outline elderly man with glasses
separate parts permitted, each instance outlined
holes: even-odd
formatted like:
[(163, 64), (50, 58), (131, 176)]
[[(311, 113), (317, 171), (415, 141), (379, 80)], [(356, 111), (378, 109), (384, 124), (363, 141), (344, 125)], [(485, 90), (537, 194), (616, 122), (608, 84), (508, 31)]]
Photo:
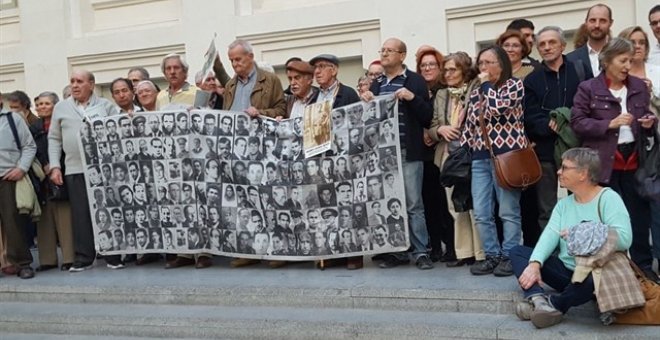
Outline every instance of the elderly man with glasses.
[(319, 93), (316, 102), (318, 103), (327, 100), (331, 100), (333, 108), (345, 106), (359, 101), (359, 98), (355, 90), (350, 87), (340, 83), (337, 78), (339, 66), (339, 60), (336, 56), (329, 54), (322, 54), (312, 58), (309, 62), (314, 69), (314, 77), (319, 87)]

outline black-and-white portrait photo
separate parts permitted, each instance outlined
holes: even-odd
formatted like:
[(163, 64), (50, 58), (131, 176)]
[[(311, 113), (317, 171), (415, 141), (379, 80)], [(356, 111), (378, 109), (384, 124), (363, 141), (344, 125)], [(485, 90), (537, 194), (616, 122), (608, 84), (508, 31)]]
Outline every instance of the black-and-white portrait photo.
[(244, 113), (206, 110), (151, 112), (94, 119), (83, 125), (80, 132), (81, 151), (97, 250), (103, 254), (154, 253), (197, 253), (201, 251), (230, 256), (234, 254), (254, 258), (310, 259), (401, 251), (407, 249), (408, 241), (406, 209), (404, 205), (397, 118), (386, 103), (387, 98), (378, 98), (375, 102), (359, 103), (327, 111), (332, 127), (329, 146), (317, 156), (305, 158), (303, 118), (278, 120), (259, 117), (252, 118)]

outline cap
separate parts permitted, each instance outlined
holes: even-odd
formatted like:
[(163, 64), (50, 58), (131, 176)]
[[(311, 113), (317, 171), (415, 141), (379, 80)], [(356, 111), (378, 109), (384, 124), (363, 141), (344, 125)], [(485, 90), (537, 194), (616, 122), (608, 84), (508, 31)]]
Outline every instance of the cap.
[(325, 215), (328, 211), (333, 217), (337, 217), (338, 216), (338, 212), (336, 210), (329, 208), (323, 209), (321, 214), (322, 216)]
[(140, 124), (145, 124), (146, 122), (146, 118), (143, 116), (135, 116), (137, 117), (133, 118), (133, 124), (136, 125)]
[(314, 70), (312, 66), (307, 62), (301, 61), (293, 61), (288, 64), (286, 71), (291, 70), (304, 74), (313, 74)]
[(339, 64), (339, 60), (335, 55), (329, 54), (321, 54), (311, 59), (309, 63), (313, 66), (319, 61), (324, 60), (338, 66)]

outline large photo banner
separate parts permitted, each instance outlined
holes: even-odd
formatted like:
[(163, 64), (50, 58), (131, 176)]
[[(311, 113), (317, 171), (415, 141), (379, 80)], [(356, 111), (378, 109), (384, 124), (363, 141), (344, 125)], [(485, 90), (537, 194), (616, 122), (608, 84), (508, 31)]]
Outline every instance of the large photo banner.
[(403, 251), (409, 248), (409, 240), (400, 154), (396, 101), (391, 95), (335, 109), (330, 112), (330, 150), (306, 159), (304, 150), (305, 122), (303, 118), (276, 120), (265, 117), (251, 118), (244, 113), (212, 110), (188, 110), (139, 113), (93, 119), (83, 124), (80, 137), (81, 149), (97, 251), (104, 255), (142, 253), (208, 253), (235, 257), (284, 260), (312, 260)]

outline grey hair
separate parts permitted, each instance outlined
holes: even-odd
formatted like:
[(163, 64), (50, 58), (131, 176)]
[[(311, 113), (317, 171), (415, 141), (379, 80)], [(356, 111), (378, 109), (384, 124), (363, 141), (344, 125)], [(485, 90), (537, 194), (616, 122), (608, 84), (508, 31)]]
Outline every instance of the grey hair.
[(600, 67), (604, 70), (606, 64), (611, 62), (616, 56), (626, 53), (634, 54), (634, 48), (631, 42), (626, 39), (616, 37), (610, 40), (601, 51), (599, 55), (599, 61)]
[(238, 46), (241, 46), (245, 52), (249, 54), (253, 53), (253, 49), (251, 44), (248, 41), (240, 39), (238, 39), (234, 41), (228, 46), (228, 50), (230, 50)]
[(563, 44), (561, 45), (566, 45), (567, 43), (566, 39), (565, 38), (563, 29), (557, 26), (545, 26), (537, 33), (537, 37), (541, 35), (543, 33), (548, 31), (552, 31), (557, 32), (560, 38), (560, 42)]
[(562, 160), (567, 160), (575, 163), (576, 167), (587, 170), (590, 181), (594, 184), (599, 183), (601, 166), (600, 157), (596, 150), (589, 148), (582, 147), (580, 148), (573, 148), (566, 151), (562, 154)]
[(49, 91), (47, 91), (40, 93), (36, 98), (49, 97), (54, 105), (55, 104), (59, 101), (59, 98), (57, 94), (53, 92)]
[(184, 72), (188, 73), (189, 66), (185, 60), (183, 56), (180, 55), (175, 53), (171, 53), (171, 54), (166, 55), (163, 59), (160, 66), (161, 66), (161, 70), (164, 74), (165, 72), (165, 62), (169, 59), (177, 59), (180, 63)]
[[(204, 80), (205, 74), (203, 74), (203, 70), (199, 70), (195, 75), (195, 83), (198, 84), (202, 83)], [(209, 70), (209, 72), (208, 74), (214, 77), (215, 77), (215, 73), (213, 70)]]
[(138, 88), (143, 85), (147, 85), (155, 91), (159, 91), (158, 90), (155, 85), (151, 80), (142, 80), (135, 86), (135, 90), (137, 93)]

